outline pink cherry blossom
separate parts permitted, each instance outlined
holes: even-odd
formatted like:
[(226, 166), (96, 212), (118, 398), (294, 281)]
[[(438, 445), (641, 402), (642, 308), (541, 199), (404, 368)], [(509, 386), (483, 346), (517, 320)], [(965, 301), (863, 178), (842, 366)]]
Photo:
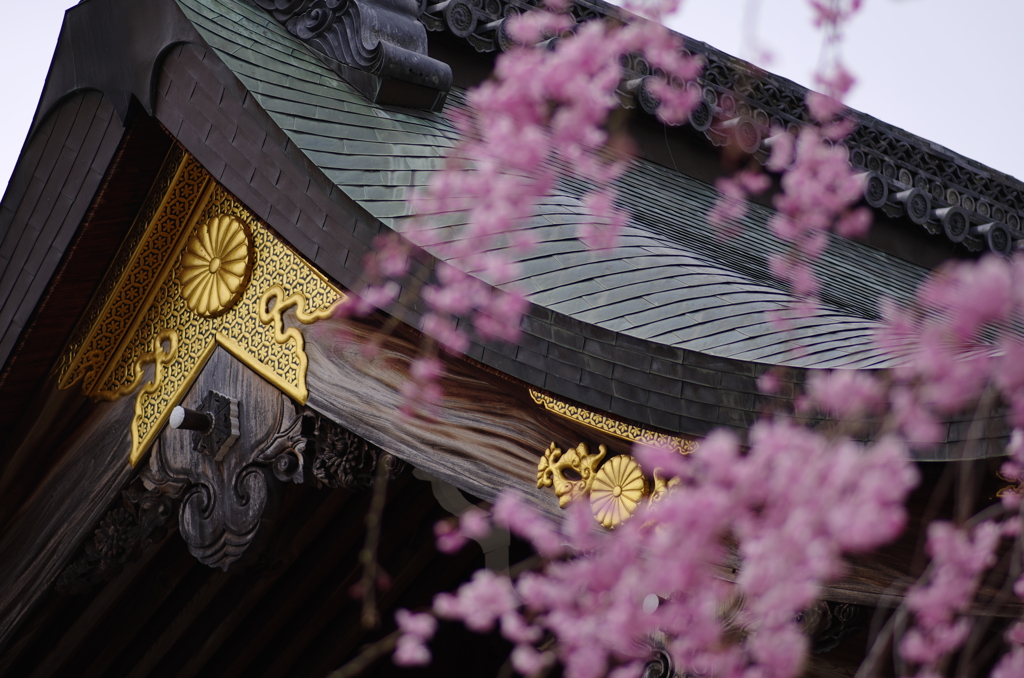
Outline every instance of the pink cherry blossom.
[(779, 129), (774, 129), (772, 135), (768, 140), (771, 151), (768, 159), (766, 163), (766, 167), (769, 171), (779, 173), (785, 171), (791, 166), (795, 159), (795, 137), (787, 131)]
[(532, 676), (538, 674), (552, 664), (555, 658), (551, 652), (540, 652), (530, 645), (520, 644), (515, 647), (512, 652), (511, 657), (512, 666), (516, 671), (525, 676)]
[(528, 624), (522, 616), (517, 611), (511, 611), (501, 615), (501, 633), (507, 639), (515, 643), (523, 644), (539, 642), (543, 636), (543, 632), (541, 628)]
[[(558, 656), (570, 677), (604, 676), (613, 664), (635, 667), (644, 658), (643, 639), (656, 632), (667, 634), (675, 663), (687, 670), (703, 672), (713, 666), (717, 675), (792, 675), (801, 667), (808, 643), (794, 620), (819, 594), (821, 584), (842, 574), (842, 553), (868, 550), (896, 537), (906, 520), (902, 503), (918, 478), (903, 445), (894, 437), (866, 447), (846, 440), (832, 441), (784, 420), (758, 423), (751, 431), (749, 451), (741, 454), (738, 438), (726, 432), (713, 432), (689, 458), (658, 448), (637, 448), (641, 461), (681, 480), (670, 493), (610, 534), (598, 535), (581, 501), (573, 505), (561, 530), (512, 495), (504, 495), (495, 503), (495, 520), (531, 541), (539, 552), (555, 558), (540, 572), (523, 574), (515, 585), (495, 573), (481, 572), (454, 594), (441, 594), (435, 600), (436, 615), (464, 620), (472, 629), (487, 629), (500, 619), (504, 636), (517, 643), (522, 657), (535, 660), (539, 651), (534, 648), (542, 629), (558, 638)], [(720, 644), (724, 629), (716, 611), (735, 585), (747, 602), (743, 614), (754, 632), (743, 646)], [(721, 539), (727, 534), (737, 539), (741, 563), (734, 586), (717, 579), (713, 565), (731, 558)], [(654, 612), (644, 611), (642, 601), (656, 591), (661, 602)], [(537, 671), (537, 665), (524, 662), (520, 670)]]
[(768, 370), (758, 377), (757, 382), (758, 388), (762, 393), (769, 394), (775, 394), (780, 391), (782, 384), (777, 371), (773, 370)]
[(842, 113), (846, 108), (840, 101), (829, 96), (821, 94), (812, 91), (808, 93), (806, 101), (808, 109), (812, 117), (819, 122), (824, 123), (831, 121)]
[(437, 629), (437, 619), (428, 613), (413, 613), (405, 609), (398, 609), (395, 614), (395, 618), (398, 625), (404, 634), (412, 635), (417, 637), (424, 641), (429, 640), (433, 637)]
[(437, 619), (429, 613), (413, 613), (405, 609), (398, 609), (395, 614), (395, 618), (402, 635), (398, 638), (393, 656), (394, 663), (401, 666), (417, 666), (430, 664), (431, 654), (425, 643), (435, 635), (437, 628)]
[(862, 207), (851, 210), (842, 215), (837, 222), (835, 228), (836, 233), (846, 238), (860, 238), (866, 235), (870, 228), (872, 221), (872, 212), (867, 208)]
[(397, 639), (395, 651), (392, 656), (394, 663), (398, 665), (407, 667), (429, 665), (432, 659), (432, 656), (429, 649), (421, 639), (415, 636), (409, 635), (402, 635)]
[(511, 583), (507, 577), (485, 569), (477, 571), (470, 582), (462, 585), (455, 595), (443, 593), (436, 595), (434, 602), (434, 613), (443, 618), (460, 619), (473, 631), (482, 632), (489, 631), (502, 616), (515, 610), (518, 606), (519, 602)]
[(1004, 655), (993, 670), (991, 674), (991, 678), (1019, 678), (1024, 675), (1024, 647), (1019, 645), (1015, 645), (1010, 652)]
[[(650, 638), (661, 638), (680, 672), (728, 677), (788, 677), (800, 672), (809, 644), (794, 619), (844, 572), (844, 554), (872, 550), (894, 539), (908, 522), (904, 501), (919, 479), (907, 447), (945, 441), (944, 417), (970, 406), (988, 389), (997, 388), (1020, 424), (1024, 419), (1024, 347), (1012, 327), (1024, 311), (1024, 281), (1012, 262), (988, 257), (946, 266), (906, 305), (884, 302), (877, 344), (893, 359), (886, 380), (851, 371), (811, 374), (801, 403), (842, 419), (885, 415), (888, 435), (866, 444), (809, 429), (779, 414), (753, 424), (745, 441), (730, 432), (713, 431), (690, 456), (638, 445), (634, 453), (647, 470), (673, 479), (672, 489), (611, 532), (598, 531), (584, 501), (574, 502), (559, 525), (512, 493), (499, 496), (490, 519), (480, 510), (437, 528), (439, 549), (452, 549), (487, 532), (491, 520), (531, 543), (544, 562), (515, 580), (483, 570), (453, 593), (435, 597), (433, 613), (485, 632), (500, 622), (501, 633), (516, 645), (511, 661), (526, 676), (543, 670), (557, 658), (570, 678), (635, 675), (651, 653)], [(590, 218), (576, 235), (596, 247), (612, 247), (630, 216), (617, 205), (614, 183), (628, 167), (627, 145), (609, 131), (625, 56), (640, 52), (656, 71), (649, 83), (663, 121), (680, 123), (699, 101), (702, 60), (683, 52), (678, 37), (654, 23), (575, 22), (559, 0), (550, 12), (530, 12), (509, 23), (520, 47), (498, 57), (492, 78), (468, 95), (469, 108), (456, 113), (453, 121), (461, 137), (446, 166), (413, 201), (421, 219), (407, 234), (440, 261), (423, 293), (428, 309), (420, 327), (447, 351), (465, 351), (471, 339), (515, 341), (528, 299), (508, 286), (519, 273), (500, 253), (531, 246), (527, 220), (564, 174), (589, 187), (579, 206)], [(748, 199), (778, 183), (770, 229), (789, 246), (768, 265), (802, 299), (770, 317), (783, 328), (819, 311), (814, 266), (833, 236), (862, 237), (870, 225), (871, 211), (859, 206), (864, 186), (841, 143), (856, 124), (842, 103), (854, 80), (831, 50), (817, 77), (823, 93), (807, 95), (811, 124), (793, 134), (773, 129), (766, 169), (779, 177), (745, 169), (716, 183), (722, 197), (707, 218), (728, 230), (745, 214)], [(942, 658), (960, 647), (971, 627), (965, 613), (999, 539), (1018, 534), (1021, 522), (1008, 520), (967, 530), (938, 522), (928, 530), (932, 567), (905, 599), (915, 622), (896, 646), (920, 677), (935, 675)], [(370, 263), (367, 309), (394, 301), (414, 254), (384, 240)], [(425, 358), (412, 364), (408, 397), (439, 401), (440, 362)], [(395, 660), (413, 664), (428, 659), (426, 625), (405, 618)], [(861, 2), (812, 2), (816, 20), (835, 40)], [(726, 600), (743, 600), (735, 619), (746, 631), (742, 642), (731, 641), (719, 612)], [(995, 669), (1001, 678), (1018, 669), (1021, 651), (1016, 645)], [(1005, 469), (1019, 477), (1024, 466), (1018, 434)], [(779, 391), (778, 375), (766, 373), (759, 382), (766, 393)], [(431, 230), (431, 215), (463, 214), (456, 227), (445, 217)], [(555, 639), (551, 650), (536, 647), (545, 636)], [(653, 611), (642, 603), (653, 594), (660, 603)], [(531, 45), (556, 36), (543, 50)], [(723, 567), (736, 581), (722, 581)], [(656, 16), (670, 3), (651, 8)]]
[(885, 390), (883, 384), (866, 372), (854, 370), (836, 370), (825, 372), (813, 372), (809, 375), (807, 383), (807, 394), (811, 402), (824, 412), (842, 418), (856, 418), (866, 414), (879, 411), (885, 404)]
[(486, 512), (475, 507), (471, 507), (459, 516), (459, 529), (462, 534), (468, 538), (473, 539), (481, 539), (486, 537), (490, 533), (492, 528), (489, 516)]
[(903, 637), (898, 650), (904, 659), (920, 666), (925, 671), (934, 670), (940, 660), (960, 647), (970, 631), (971, 625), (967, 618), (956, 616), (968, 608), (983, 571), (995, 563), (994, 552), (1000, 538), (1000, 527), (992, 522), (982, 522), (970, 534), (949, 523), (937, 521), (928, 526), (928, 551), (933, 559), (929, 578), (926, 583), (916, 585), (908, 592), (906, 605), (914, 613), (915, 624)]
[(561, 537), (548, 520), (539, 515), (518, 497), (513, 494), (505, 493), (498, 498), (494, 505), (492, 514), (494, 522), (505, 527), (521, 537), (529, 540), (541, 555), (552, 556), (561, 553), (564, 549)]
[(467, 538), (455, 527), (448, 520), (443, 520), (436, 523), (434, 527), (434, 533), (438, 550), (444, 553), (454, 553), (461, 549), (467, 542)]
[(718, 227), (720, 232), (725, 235), (731, 235), (738, 227), (737, 223), (747, 212), (747, 198), (764, 192), (770, 187), (771, 181), (766, 175), (748, 171), (742, 171), (731, 177), (724, 177), (716, 180), (715, 185), (721, 195), (717, 199), (711, 210), (707, 213), (706, 218), (711, 225)]

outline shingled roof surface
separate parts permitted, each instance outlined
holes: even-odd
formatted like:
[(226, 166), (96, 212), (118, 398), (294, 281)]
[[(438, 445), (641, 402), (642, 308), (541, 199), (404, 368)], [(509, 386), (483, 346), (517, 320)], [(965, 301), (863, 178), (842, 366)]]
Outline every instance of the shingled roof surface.
[[(579, 199), (582, 188), (566, 181), (542, 206), (530, 225), (539, 247), (521, 259), (521, 279), (488, 281), (502, 286), (517, 285), (527, 290), (531, 302), (583, 322), (640, 339), (720, 357), (800, 367), (878, 367), (884, 362), (869, 340), (880, 296), (908, 297), (926, 270), (855, 242), (835, 240), (818, 266), (824, 306), (819, 316), (794, 322), (792, 330), (781, 332), (769, 323), (765, 312), (784, 309), (793, 299), (767, 271), (767, 256), (783, 247), (765, 228), (772, 211), (752, 204), (740, 235), (723, 241), (713, 233), (703, 217), (718, 195), (713, 187), (641, 159), (622, 182), (622, 200), (634, 215), (618, 249), (592, 252), (575, 237), (576, 224), (588, 218)], [(231, 0), (177, 0), (202, 35), (289, 137), (338, 187), (384, 223), (399, 231), (410, 210), (406, 198), (441, 168), (444, 153), (458, 141), (448, 115), (389, 110), (374, 105), (342, 81), (287, 30), (258, 8)], [(462, 91), (453, 90), (447, 110), (463, 104)]]

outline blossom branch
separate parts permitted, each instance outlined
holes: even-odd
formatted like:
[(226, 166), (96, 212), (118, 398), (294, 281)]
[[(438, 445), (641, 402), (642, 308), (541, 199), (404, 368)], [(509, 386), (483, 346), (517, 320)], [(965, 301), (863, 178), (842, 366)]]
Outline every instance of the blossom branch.
[(375, 662), (393, 651), (402, 632), (398, 629), (379, 640), (364, 647), (360, 653), (354, 658), (328, 675), (327, 678), (353, 678), (360, 675), (370, 667)]
[(362, 598), (362, 607), (361, 622), (364, 628), (370, 629), (379, 626), (380, 617), (376, 604), (376, 587), (380, 569), (377, 560), (377, 554), (380, 537), (382, 518), (388, 481), (388, 469), (382, 458), (377, 462), (377, 470), (370, 504), (365, 518), (366, 530), (366, 540), (359, 554), (359, 561), (362, 567), (362, 575), (359, 587), (359, 592)]

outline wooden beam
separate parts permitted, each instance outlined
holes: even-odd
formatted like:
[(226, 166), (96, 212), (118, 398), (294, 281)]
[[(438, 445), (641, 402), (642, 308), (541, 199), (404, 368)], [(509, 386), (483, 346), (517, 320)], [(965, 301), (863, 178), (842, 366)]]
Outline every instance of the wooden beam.
[(89, 418), (68, 435), (68, 449), (13, 519), (9, 528), (0, 540), (0, 550), (5, 556), (0, 562), (0, 651), (4, 647), (34, 604), (51, 585), (64, 566), (76, 552), (82, 540), (100, 519), (130, 477), (133, 469), (127, 463), (130, 444), (127, 433), (133, 410), (133, 399), (125, 398), (118, 401), (98, 405)]
[(291, 525), (283, 526), (278, 538), (283, 549), (270, 546), (267, 550), (272, 553), (282, 550), (282, 566), (275, 575), (260, 579), (258, 583), (250, 588), (225, 616), (223, 620), (178, 673), (176, 678), (191, 678), (201, 671), (212, 657), (220, 650), (224, 643), (263, 598), (269, 589), (277, 583), (295, 561), (347, 504), (352, 496), (346, 491), (321, 490), (330, 493), (326, 500), (304, 524), (293, 530)]
[[(408, 378), (408, 364), (418, 356), (419, 346), (400, 336), (379, 337), (371, 324), (344, 319), (329, 319), (302, 328), (309, 365), (307, 380), (310, 406), (383, 449), (476, 496), (493, 501), (500, 492), (514, 489), (551, 517), (562, 518), (554, 494), (536, 489), (537, 464), (542, 453), (552, 441), (581, 442), (579, 430), (530, 401), (526, 387), (492, 376), (458, 359), (444, 359), (448, 371), (442, 383), (446, 397), (434, 420), (399, 415), (404, 401), (399, 389)], [(369, 345), (381, 343), (373, 358), (366, 357)]]

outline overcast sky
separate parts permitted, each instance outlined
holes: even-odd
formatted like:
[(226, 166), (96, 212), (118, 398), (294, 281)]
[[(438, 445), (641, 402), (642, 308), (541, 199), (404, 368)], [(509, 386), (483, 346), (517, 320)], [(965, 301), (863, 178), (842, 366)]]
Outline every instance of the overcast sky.
[[(866, 0), (864, 10), (850, 27), (844, 48), (845, 61), (860, 81), (848, 103), (854, 107), (1007, 173), (1024, 178), (1024, 135), (1018, 127), (1024, 107), (1024, 92), (1018, 75), (1024, 65), (1024, 0)], [(766, 68), (806, 85), (818, 57), (818, 38), (812, 28), (805, 0), (686, 0), (681, 13), (669, 23), (674, 29), (740, 57), (751, 58), (755, 55), (745, 38), (743, 18), (749, 5), (759, 4), (757, 33), (762, 45), (776, 55)], [(5, 103), (0, 109), (0, 181), (4, 187), (16, 162), (35, 109), (58, 36), (64, 9), (74, 4), (74, 0), (34, 0), (30, 3), (7, 3), (12, 4), (0, 25), (0, 87)]]

